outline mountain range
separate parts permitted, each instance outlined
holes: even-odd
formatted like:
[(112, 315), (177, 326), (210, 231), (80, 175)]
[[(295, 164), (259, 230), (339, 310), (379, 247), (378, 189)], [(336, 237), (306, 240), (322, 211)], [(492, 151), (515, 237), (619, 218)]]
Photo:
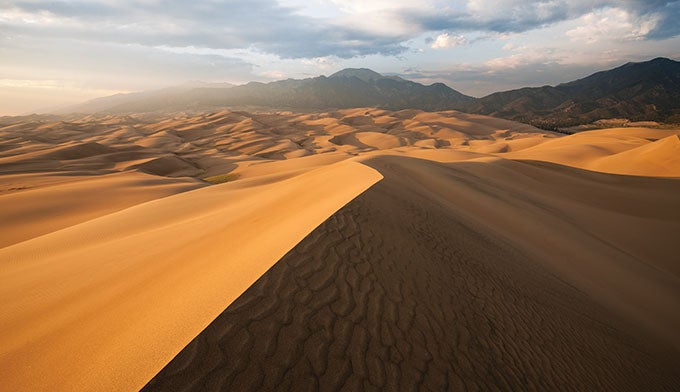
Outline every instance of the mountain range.
[(475, 100), (441, 83), (437, 83), (427, 86), (395, 76), (385, 76), (368, 69), (345, 69), (328, 77), (324, 76), (299, 80), (289, 79), (268, 83), (252, 82), (238, 86), (220, 86), (206, 85), (197, 87), (189, 85), (142, 93), (121, 94), (95, 99), (67, 109), (60, 112), (102, 112), (113, 113), (142, 112), (162, 110), (199, 110), (217, 108), (228, 106), (241, 106), (306, 110), (336, 108), (377, 107), (396, 110), (410, 108), (433, 111), (450, 109)]
[(553, 86), (533, 87), (493, 93), (480, 99), (467, 96), (441, 83), (425, 85), (393, 76), (385, 76), (366, 68), (342, 70), (332, 75), (303, 79), (289, 79), (267, 83), (253, 82), (242, 85), (191, 83), (166, 89), (98, 98), (60, 111), (86, 113), (120, 113), (186, 110), (207, 110), (228, 107), (247, 107), (308, 110), (372, 107), (394, 110), (415, 109), (434, 111), (454, 109), (470, 113), (489, 115), (550, 128), (588, 123), (605, 118), (624, 118), (635, 121), (648, 120), (667, 122), (680, 122), (680, 62), (665, 58), (657, 58), (646, 62), (626, 64), (614, 69), (600, 72), (578, 80)]
[(475, 100), (461, 109), (467, 112), (489, 115), (544, 126), (564, 126), (582, 124), (606, 118), (624, 118), (635, 121), (650, 120), (676, 123), (680, 122), (680, 63), (666, 58), (657, 58), (650, 61), (638, 63), (628, 63), (612, 70), (599, 72), (584, 78), (555, 86), (546, 86), (534, 88), (527, 88), (495, 93)]

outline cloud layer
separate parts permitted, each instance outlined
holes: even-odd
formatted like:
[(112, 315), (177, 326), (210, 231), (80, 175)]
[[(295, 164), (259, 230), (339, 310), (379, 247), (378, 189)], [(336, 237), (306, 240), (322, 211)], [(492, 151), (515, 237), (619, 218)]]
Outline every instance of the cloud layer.
[(285, 58), (312, 58), (332, 55), (343, 58), (374, 54), (397, 55), (408, 50), (407, 41), (427, 32), (442, 32), (436, 37), (441, 40), (444, 34), (457, 40), (443, 42), (440, 46), (454, 46), (462, 33), (473, 32), (514, 33), (527, 31), (608, 9), (626, 13), (634, 19), (655, 21), (644, 33), (644, 38), (661, 39), (679, 35), (680, 1), (644, 0), (541, 0), (537, 1), (515, 0), (469, 0), (454, 8), (447, 2), (434, 1), (422, 6), (422, 2), (406, 1), (394, 6), (384, 2), (371, 3), (326, 1), (336, 11), (330, 15), (314, 16), (304, 12), (302, 5), (284, 5), (274, 0), (208, 0), (187, 2), (178, 0), (114, 1), (77, 1), (4, 1), (0, 3), (0, 24), (4, 33), (11, 35), (45, 36), (126, 44), (181, 46), (191, 46), (218, 49), (253, 49)]

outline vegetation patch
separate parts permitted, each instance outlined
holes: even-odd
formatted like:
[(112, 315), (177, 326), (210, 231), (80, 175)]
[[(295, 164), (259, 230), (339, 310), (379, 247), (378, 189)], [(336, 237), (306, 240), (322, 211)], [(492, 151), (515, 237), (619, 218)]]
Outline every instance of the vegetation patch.
[(236, 173), (229, 173), (225, 174), (222, 174), (209, 177), (203, 178), (203, 180), (210, 183), (214, 185), (229, 182), (234, 181), (240, 178), (240, 174)]

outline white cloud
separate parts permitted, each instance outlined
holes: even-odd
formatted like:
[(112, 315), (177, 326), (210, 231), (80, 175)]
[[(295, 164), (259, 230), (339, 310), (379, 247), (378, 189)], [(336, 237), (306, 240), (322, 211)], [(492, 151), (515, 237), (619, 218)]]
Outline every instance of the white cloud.
[(487, 68), (489, 72), (495, 72), (499, 70), (514, 69), (528, 64), (543, 63), (549, 58), (540, 54), (527, 52), (528, 53), (519, 53), (504, 57), (499, 57), (488, 60), (484, 64)]
[(438, 35), (431, 45), (431, 48), (436, 49), (441, 49), (454, 47), (466, 44), (467, 42), (466, 38), (461, 35), (451, 35), (448, 33), (444, 33), (439, 35)]
[(414, 9), (424, 5), (422, 0), (403, 0), (396, 2), (393, 0), (374, 0), (370, 1), (360, 0), (329, 0), (330, 3), (334, 4), (339, 8), (345, 12), (353, 14), (362, 14), (370, 12), (384, 12), (389, 10)]
[(655, 27), (659, 19), (658, 14), (650, 14), (639, 17), (634, 15), (623, 9), (615, 8), (608, 8), (592, 12), (581, 17), (577, 20), (578, 26), (566, 32), (566, 34), (572, 41), (590, 44), (606, 41), (632, 41), (644, 39)]
[(338, 59), (333, 56), (326, 56), (324, 57), (320, 57), (309, 59), (302, 59), (302, 64), (314, 67), (315, 69), (322, 70), (327, 70), (335, 68), (337, 65)]
[(275, 80), (280, 80), (285, 78), (285, 73), (281, 71), (275, 70), (267, 70), (269, 71), (264, 71), (259, 73), (260, 76), (270, 79)]
[(493, 58), (484, 62), (484, 66), (487, 68), (487, 72), (492, 73), (501, 70), (514, 69), (531, 65), (554, 63), (562, 63), (566, 56), (563, 51), (554, 46), (538, 45), (518, 45), (509, 41), (501, 47), (505, 51), (513, 53), (506, 56)]

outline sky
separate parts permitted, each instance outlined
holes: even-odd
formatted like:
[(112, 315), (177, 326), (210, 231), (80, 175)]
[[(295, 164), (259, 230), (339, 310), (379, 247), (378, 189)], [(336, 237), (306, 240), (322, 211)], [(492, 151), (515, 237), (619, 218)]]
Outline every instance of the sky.
[(15, 115), (41, 111), (115, 93), (157, 89), (193, 81), (241, 83), (328, 75), (347, 67), (362, 67), (424, 83), (442, 82), (463, 93), (478, 97), (489, 93), (527, 86), (555, 85), (632, 61), (644, 61), (657, 57), (680, 58), (680, 0), (461, 0), (457, 1), (399, 0), (144, 0), (0, 1), (0, 115)]

